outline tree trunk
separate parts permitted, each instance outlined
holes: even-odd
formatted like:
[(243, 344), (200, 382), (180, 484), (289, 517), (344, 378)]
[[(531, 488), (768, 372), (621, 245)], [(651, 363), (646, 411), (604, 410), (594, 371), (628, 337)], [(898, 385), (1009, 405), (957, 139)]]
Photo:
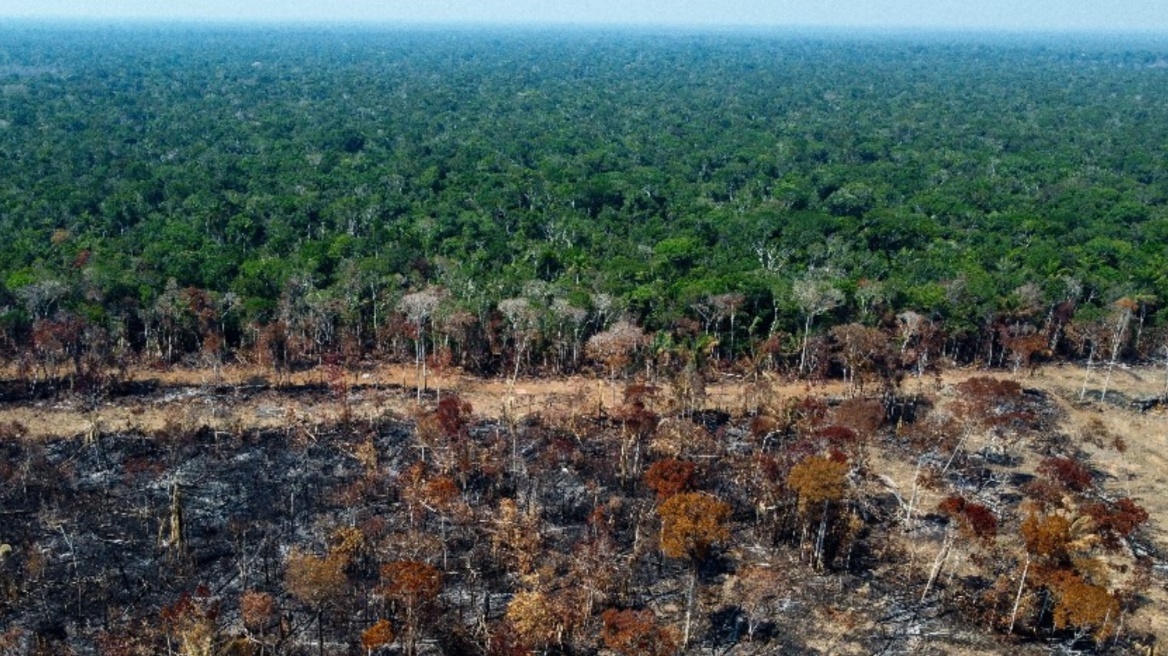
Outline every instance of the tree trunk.
[(954, 534), (951, 532), (946, 535), (935, 559), (927, 582), (920, 599), (919, 603), (923, 604), (942, 569), (945, 561), (948, 557), (950, 549), (954, 539)]
[(1018, 610), (1023, 593), (1026, 580), (1030, 564), (1029, 555), (1027, 558), (1019, 585), (1015, 600), (1013, 605), (1009, 627), (1006, 635), (1011, 635), (1014, 628)]
[(684, 649), (688, 645), (690, 638), (691, 625), (698, 572), (698, 565), (696, 561), (691, 564), (690, 573), (690, 577), (686, 600), (686, 609), (683, 630), (683, 641), (682, 646)]
[(804, 374), (805, 370), (809, 338), (809, 333), (814, 315), (808, 314), (805, 319), (804, 331), (802, 343), (799, 370), (800, 374)]

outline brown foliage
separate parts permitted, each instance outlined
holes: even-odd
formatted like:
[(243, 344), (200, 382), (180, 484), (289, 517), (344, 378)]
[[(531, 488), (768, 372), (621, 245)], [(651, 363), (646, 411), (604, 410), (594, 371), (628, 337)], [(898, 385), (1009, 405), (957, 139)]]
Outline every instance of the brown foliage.
[(461, 399), (455, 395), (447, 395), (440, 400), (434, 413), (442, 433), (448, 438), (453, 439), (465, 436), (466, 429), (472, 417), (473, 409), (470, 403)]
[(436, 599), (442, 588), (442, 573), (431, 565), (422, 562), (405, 560), (389, 563), (381, 567), (380, 572), (382, 583), (381, 589), (386, 596), (410, 606)]
[(1020, 396), (1022, 392), (1022, 386), (1015, 381), (983, 376), (970, 378), (957, 384), (955, 388), (960, 395), (965, 398), (976, 399), (999, 400)]
[(9, 422), (0, 422), (0, 440), (7, 441), (14, 441), (23, 439), (28, 433), (27, 427), (21, 423), (14, 420)]
[(1027, 552), (1040, 559), (1055, 563), (1068, 561), (1071, 538), (1071, 521), (1062, 515), (1053, 513), (1042, 516), (1031, 514), (1023, 521), (1020, 528)]
[(1084, 506), (1082, 510), (1094, 520), (1106, 545), (1111, 548), (1117, 548), (1120, 544), (1122, 539), (1128, 536), (1149, 519), (1148, 512), (1129, 498), (1121, 498), (1113, 504), (1095, 503)]
[(688, 558), (695, 561), (703, 559), (714, 545), (729, 540), (730, 533), (726, 523), (731, 513), (731, 507), (723, 501), (704, 493), (691, 492), (674, 495), (661, 503), (658, 510), (662, 520), (661, 549), (666, 556), (674, 558)]
[(361, 637), (361, 642), (362, 648), (369, 652), (381, 647), (392, 643), (396, 637), (391, 623), (385, 619), (381, 619), (362, 632)]
[(656, 493), (658, 503), (672, 496), (690, 490), (694, 482), (695, 466), (692, 462), (679, 460), (672, 458), (667, 458), (653, 463), (646, 472), (644, 478), (646, 485)]
[(845, 378), (852, 384), (859, 383), (859, 387), (863, 389), (865, 373), (872, 370), (885, 375), (889, 375), (889, 336), (881, 330), (855, 323), (832, 327), (830, 332), (833, 342), (834, 358), (844, 370)]
[(997, 533), (998, 523), (996, 517), (989, 508), (981, 504), (970, 502), (959, 496), (951, 496), (939, 503), (939, 510), (958, 523), (963, 531), (969, 535), (988, 542), (993, 540)]
[(1055, 627), (1059, 629), (1070, 628), (1090, 630), (1097, 641), (1103, 640), (1114, 634), (1118, 626), (1120, 602), (1103, 587), (1089, 583), (1076, 573), (1064, 570), (1053, 574), (1050, 586), (1057, 600), (1053, 613)]
[(823, 503), (842, 500), (847, 494), (848, 486), (846, 477), (850, 466), (829, 457), (821, 456), (809, 456), (792, 467), (787, 480), (788, 486), (798, 494), (800, 510), (805, 513), (809, 508)]
[(763, 438), (780, 429), (780, 423), (774, 418), (765, 414), (759, 414), (752, 419), (750, 423), (750, 431), (752, 436), (756, 438)]
[[(130, 628), (104, 629), (98, 632), (94, 641), (99, 656), (155, 656), (158, 652), (157, 646), (154, 642), (154, 635), (151, 629), (145, 626), (137, 626)], [(12, 655), (29, 653), (24, 651), (17, 652), (13, 651)]]
[(527, 574), (534, 571), (541, 547), (542, 541), (540, 530), (541, 523), (538, 515), (532, 508), (522, 511), (513, 499), (502, 499), (495, 517), (492, 544), (495, 553), (502, 556), (506, 565), (519, 574)]
[(803, 398), (793, 399), (787, 403), (782, 412), (786, 430), (793, 430), (800, 433), (804, 433), (812, 431), (816, 428), (823, 425), (828, 415), (829, 407), (822, 399), (812, 396), (808, 396)]
[(752, 640), (755, 632), (762, 621), (778, 612), (778, 602), (780, 597), (790, 592), (790, 580), (788, 576), (772, 567), (755, 565), (743, 569), (739, 575), (735, 592), (735, 597), (747, 616), (747, 627), (748, 635)]
[(653, 434), (660, 420), (659, 416), (647, 407), (643, 399), (635, 398), (615, 408), (612, 412), (613, 417), (619, 421), (627, 432), (638, 437), (648, 437)]
[(871, 438), (884, 422), (886, 417), (885, 405), (879, 399), (869, 398), (851, 398), (842, 402), (834, 409), (833, 420), (836, 424), (849, 427), (856, 431), (860, 438)]
[(537, 591), (524, 591), (515, 594), (507, 608), (505, 616), (522, 642), (529, 647), (535, 649), (544, 649), (557, 640), (563, 625), (545, 594)]
[(585, 352), (587, 356), (596, 362), (604, 364), (609, 371), (610, 377), (614, 377), (628, 365), (637, 349), (645, 342), (645, 336), (642, 330), (634, 324), (622, 320), (613, 325), (609, 330), (596, 334), (589, 338), (585, 346)]
[(1044, 460), (1038, 467), (1037, 471), (1045, 476), (1053, 482), (1073, 492), (1084, 492), (1092, 488), (1094, 476), (1091, 471), (1084, 465), (1073, 458), (1063, 457), (1053, 457)]
[(262, 632), (266, 630), (275, 616), (275, 603), (272, 595), (254, 590), (248, 590), (242, 593), (240, 600), (240, 612), (244, 624), (248, 629)]
[(219, 602), (211, 597), (210, 591), (204, 586), (199, 586), (193, 595), (184, 592), (174, 604), (162, 607), (160, 617), (167, 633), (173, 635), (181, 644), (183, 653), (189, 656), (211, 656), (216, 636), (216, 624), (219, 614)]
[(285, 571), (285, 587), (290, 594), (309, 606), (318, 609), (338, 599), (343, 595), (348, 583), (344, 570), (349, 561), (343, 556), (332, 554), (322, 557), (306, 553), (293, 549), (287, 559)]
[(676, 653), (678, 649), (677, 639), (673, 632), (658, 625), (654, 613), (649, 610), (636, 611), (608, 609), (602, 615), (602, 626), (601, 635), (605, 646), (625, 656), (670, 656)]

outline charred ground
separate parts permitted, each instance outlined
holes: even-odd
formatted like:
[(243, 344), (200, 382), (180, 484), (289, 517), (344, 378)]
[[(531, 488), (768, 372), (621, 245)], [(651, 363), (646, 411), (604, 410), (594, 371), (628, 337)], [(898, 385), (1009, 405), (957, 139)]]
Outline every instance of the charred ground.
[[(746, 410), (696, 409), (669, 388), (624, 385), (614, 403), (548, 404), (541, 413), (481, 415), (452, 393), (426, 399), (416, 412), (356, 413), (350, 399), (380, 393), (406, 395), (405, 389), (353, 388), (342, 401), (329, 386), (182, 387), (141, 385), (103, 403), (148, 405), (178, 399), (206, 410), (146, 430), (90, 430), (64, 437), (30, 436), (19, 422), (6, 421), (0, 441), (0, 593), (3, 653), (153, 654), (548, 653), (879, 653), (1044, 652), (1055, 646), (1124, 654), (1156, 640), (1154, 608), (1163, 590), (1158, 531), (1126, 482), (1095, 461), (1124, 453), (1126, 438), (1105, 424), (1081, 426), (1072, 415), (1102, 407), (1075, 405), (1050, 390), (977, 376), (869, 396), (803, 392), (758, 382)], [(274, 427), (213, 422), (215, 406), (254, 404), (279, 407), (281, 400), (334, 405), (328, 417), (289, 413)], [(16, 403), (67, 403), (61, 397)]]

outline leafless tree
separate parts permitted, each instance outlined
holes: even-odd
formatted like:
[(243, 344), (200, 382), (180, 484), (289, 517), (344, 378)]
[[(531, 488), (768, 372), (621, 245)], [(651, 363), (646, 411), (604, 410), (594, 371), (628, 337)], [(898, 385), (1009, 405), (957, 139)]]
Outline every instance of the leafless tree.
[(825, 269), (811, 269), (805, 276), (794, 283), (793, 290), (795, 300), (804, 316), (804, 327), (799, 368), (801, 374), (806, 372), (808, 344), (810, 331), (815, 318), (819, 315), (830, 311), (840, 305), (844, 299), (843, 292), (836, 287), (831, 270)]
[(415, 350), (415, 367), (417, 375), (417, 402), (421, 402), (422, 394), (427, 384), (426, 343), (425, 327), (444, 296), (443, 290), (431, 287), (423, 290), (407, 294), (399, 301), (398, 309), (404, 313), (414, 332)]

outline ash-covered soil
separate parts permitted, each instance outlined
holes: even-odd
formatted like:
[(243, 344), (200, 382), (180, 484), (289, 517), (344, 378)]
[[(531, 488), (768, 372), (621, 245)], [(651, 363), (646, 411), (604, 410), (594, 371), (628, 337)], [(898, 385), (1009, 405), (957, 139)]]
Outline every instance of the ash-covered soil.
[[(1091, 458), (1108, 454), (1066, 431), (1067, 408), (1044, 391), (986, 382), (974, 387), (858, 399), (776, 394), (750, 413), (675, 412), (659, 390), (635, 385), (600, 416), (592, 412), (483, 420), (451, 397), (407, 419), (393, 413), (331, 421), (291, 420), (276, 428), (240, 428), (178, 420), (148, 431), (87, 432), (63, 438), (30, 439), (13, 423), (0, 428), (0, 654), (132, 654), (597, 653), (882, 654), (1048, 653), (1053, 647), (1120, 654), (1155, 643), (1146, 616), (1164, 582), (1148, 524), (1110, 544), (1102, 525), (1124, 493)], [(1084, 517), (1094, 507), (1096, 539), (1064, 562), (1034, 550), (1021, 529), (1028, 517)], [(1059, 620), (1060, 581), (1071, 575), (1115, 597), (1126, 622), (1118, 632), (1088, 613), (1073, 626)], [(728, 511), (715, 525), (666, 523), (668, 498), (677, 494), (724, 503)], [(260, 399), (271, 389), (199, 388), (185, 401), (209, 406)], [(1079, 490), (1043, 468), (1052, 458), (1079, 461), (1094, 477)], [(404, 563), (434, 568), (440, 584), (403, 591)], [(182, 388), (153, 388), (123, 397), (135, 404), (171, 403)], [(993, 534), (972, 526), (950, 498), (993, 515)], [(283, 389), (280, 397), (326, 403), (334, 393), (325, 387)], [(668, 650), (658, 651), (618, 639), (636, 628)], [(818, 466), (818, 482), (840, 476), (833, 485), (804, 482), (796, 472)], [(385, 618), (393, 637), (376, 643), (370, 629)], [(633, 611), (645, 626), (615, 623), (620, 611)], [(670, 532), (680, 532), (682, 551), (669, 548)], [(1072, 568), (1091, 558), (1091, 572)]]

